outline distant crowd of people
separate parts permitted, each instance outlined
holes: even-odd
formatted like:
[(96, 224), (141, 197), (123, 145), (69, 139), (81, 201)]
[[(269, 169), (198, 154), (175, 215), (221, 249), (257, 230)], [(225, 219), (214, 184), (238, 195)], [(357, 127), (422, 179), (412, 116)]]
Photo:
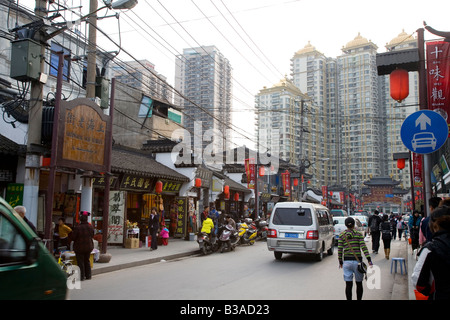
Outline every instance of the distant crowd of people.
[[(372, 253), (378, 254), (381, 239), (384, 248), (385, 258), (389, 260), (391, 241), (397, 239), (401, 241), (403, 236), (405, 240), (410, 241), (412, 254), (417, 254), (417, 260), (411, 280), (416, 290), (426, 296), (431, 300), (450, 300), (450, 275), (448, 271), (450, 267), (450, 199), (442, 199), (438, 197), (432, 197), (429, 201), (429, 215), (424, 218), (420, 212), (416, 210), (408, 216), (380, 213), (377, 209), (370, 217), (368, 223), (368, 230), (371, 237), (372, 247)], [(363, 274), (358, 267), (362, 261), (363, 254), (371, 267), (372, 261), (366, 245), (361, 234), (354, 230), (354, 220), (350, 216), (345, 222), (348, 229), (340, 234), (338, 247), (339, 247), (338, 257), (340, 267), (344, 269), (344, 279), (346, 283), (346, 296), (350, 301), (352, 294), (353, 276), (354, 274), (357, 286), (357, 299), (362, 299), (363, 290), (362, 288)]]

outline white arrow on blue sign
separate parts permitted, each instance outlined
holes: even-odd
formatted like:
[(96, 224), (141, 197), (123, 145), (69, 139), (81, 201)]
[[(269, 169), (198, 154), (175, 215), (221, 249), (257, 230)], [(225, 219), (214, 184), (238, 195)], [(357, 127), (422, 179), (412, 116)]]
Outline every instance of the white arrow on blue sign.
[(449, 131), (446, 120), (438, 113), (431, 110), (420, 110), (407, 117), (404, 121), (401, 128), (401, 138), (404, 145), (413, 152), (421, 154), (426, 154), (431, 153), (441, 148), (447, 139)]

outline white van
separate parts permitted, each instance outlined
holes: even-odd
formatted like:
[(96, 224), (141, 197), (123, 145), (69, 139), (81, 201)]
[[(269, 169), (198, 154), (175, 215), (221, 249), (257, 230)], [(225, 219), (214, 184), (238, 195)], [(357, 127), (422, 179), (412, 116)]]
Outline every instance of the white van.
[(281, 259), (283, 253), (302, 253), (313, 254), (319, 262), (322, 258), (325, 251), (331, 256), (334, 250), (333, 221), (328, 208), (319, 204), (303, 202), (282, 202), (276, 204), (270, 217), (269, 222), (269, 229), (267, 239), (268, 250), (273, 251), (276, 259)]

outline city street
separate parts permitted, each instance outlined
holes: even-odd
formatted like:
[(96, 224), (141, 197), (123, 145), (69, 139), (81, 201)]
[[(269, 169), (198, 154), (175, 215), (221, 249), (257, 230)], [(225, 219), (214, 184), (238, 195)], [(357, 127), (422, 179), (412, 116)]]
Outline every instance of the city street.
[[(69, 299), (74, 300), (108, 299), (162, 300), (170, 299), (175, 300), (341, 300), (345, 299), (342, 271), (338, 266), (336, 246), (332, 256), (327, 256), (319, 263), (308, 257), (284, 254), (281, 261), (275, 260), (273, 253), (268, 251), (265, 242), (258, 242), (252, 246), (238, 246), (235, 252), (216, 253), (208, 256), (193, 256), (165, 262), (160, 262), (97, 275), (90, 280), (81, 283), (81, 289), (72, 289), (69, 294)], [(383, 275), (376, 279), (369, 274), (369, 281), (364, 281), (364, 300), (391, 300), (394, 281), (394, 275), (389, 273), (390, 260), (386, 260), (383, 254), (373, 255), (375, 267), (371, 270), (376, 270)]]

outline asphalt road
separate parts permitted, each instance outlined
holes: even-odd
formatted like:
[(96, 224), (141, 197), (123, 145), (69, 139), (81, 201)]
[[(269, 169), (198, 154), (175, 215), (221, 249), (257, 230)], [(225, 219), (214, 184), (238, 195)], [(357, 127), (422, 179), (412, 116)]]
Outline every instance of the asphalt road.
[[(81, 282), (81, 289), (71, 289), (68, 298), (75, 300), (220, 300), (345, 300), (343, 275), (342, 269), (338, 269), (337, 246), (333, 256), (325, 256), (320, 263), (309, 257), (285, 254), (281, 261), (275, 260), (273, 253), (268, 251), (265, 242), (258, 242), (252, 246), (238, 246), (234, 252), (217, 253), (206, 256), (193, 256), (167, 262), (161, 262), (98, 275), (87, 281)], [(383, 276), (376, 286), (373, 281), (364, 281), (364, 300), (391, 300), (393, 282), (389, 276)], [(380, 255), (373, 257), (375, 264), (389, 263)]]

